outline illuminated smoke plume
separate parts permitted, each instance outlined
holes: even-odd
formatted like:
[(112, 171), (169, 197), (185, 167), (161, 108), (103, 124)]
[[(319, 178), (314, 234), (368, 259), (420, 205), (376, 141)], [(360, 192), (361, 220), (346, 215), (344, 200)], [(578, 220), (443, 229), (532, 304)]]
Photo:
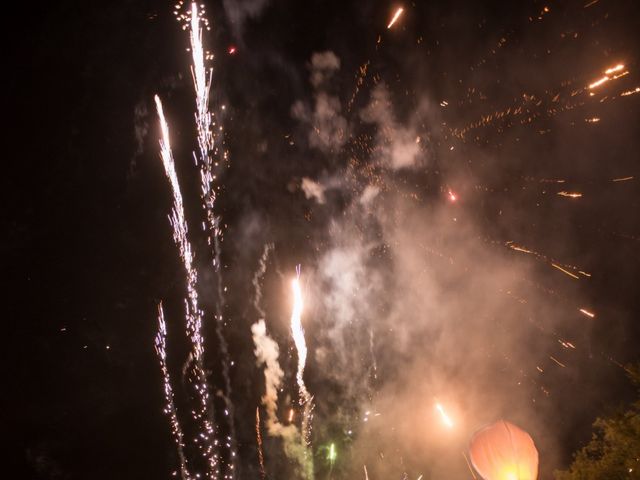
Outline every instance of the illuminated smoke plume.
[(335, 153), (343, 147), (348, 139), (348, 122), (342, 114), (342, 108), (340, 100), (337, 96), (330, 94), (327, 90), (328, 82), (340, 68), (340, 60), (332, 51), (321, 53), (314, 53), (311, 59), (311, 71), (310, 80), (314, 90), (314, 104), (312, 108), (301, 101), (294, 103), (291, 110), (293, 117), (303, 122), (309, 126), (308, 145), (325, 153)]

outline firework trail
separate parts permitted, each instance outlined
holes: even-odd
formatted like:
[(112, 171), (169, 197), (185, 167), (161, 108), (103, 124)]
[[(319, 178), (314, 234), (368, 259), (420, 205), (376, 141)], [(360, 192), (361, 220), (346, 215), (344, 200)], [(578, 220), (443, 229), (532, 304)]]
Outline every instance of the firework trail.
[(155, 339), (155, 348), (158, 356), (163, 378), (165, 400), (166, 404), (164, 413), (169, 416), (172, 433), (180, 462), (181, 474), (182, 480), (191, 480), (191, 476), (187, 467), (187, 462), (184, 453), (184, 436), (181, 426), (177, 417), (177, 413), (174, 401), (174, 396), (169, 373), (166, 361), (166, 324), (161, 302), (158, 306), (158, 332)]
[(259, 463), (260, 467), (261, 477), (264, 480), (266, 475), (265, 472), (263, 451), (261, 429), (260, 424), (260, 420), (259, 407), (256, 407), (256, 435), (258, 450)]
[(187, 237), (188, 228), (184, 213), (183, 201), (178, 181), (169, 138), (169, 131), (160, 99), (156, 94), (155, 99), (162, 135), (160, 140), (161, 158), (168, 178), (172, 187), (174, 202), (170, 218), (170, 222), (173, 228), (173, 238), (179, 250), (187, 278), (187, 291), (188, 297), (185, 301), (186, 333), (191, 343), (190, 356), (192, 360), (196, 394), (198, 398), (198, 406), (192, 410), (193, 417), (197, 424), (201, 424), (203, 430), (198, 434), (199, 439), (198, 444), (208, 466), (208, 478), (216, 478), (218, 471), (218, 460), (214, 448), (214, 437), (215, 433), (213, 423), (210, 419), (211, 404), (202, 359), (204, 351), (202, 332), (202, 314), (199, 308), (196, 288), (197, 280), (197, 273), (193, 266), (193, 256), (191, 246)]
[(304, 335), (304, 331), (301, 324), (301, 318), (303, 306), (303, 299), (299, 279), (300, 270), (298, 265), (297, 272), (297, 276), (293, 279), (292, 285), (294, 297), (294, 302), (291, 319), (291, 328), (292, 334), (298, 355), (298, 365), (296, 377), (299, 389), (300, 400), (300, 404), (304, 409), (302, 425), (302, 435), (307, 445), (310, 445), (310, 435), (313, 405), (312, 401), (313, 399), (306, 387), (303, 377), (307, 354), (307, 349)]
[(216, 196), (213, 183), (216, 178), (213, 171), (214, 165), (211, 154), (214, 149), (214, 139), (212, 131), (212, 115), (209, 109), (209, 99), (212, 77), (212, 69), (205, 67), (205, 53), (202, 41), (202, 34), (201, 21), (195, 1), (191, 7), (190, 30), (190, 39), (193, 63), (192, 68), (192, 74), (196, 98), (196, 108), (195, 119), (198, 141), (199, 155), (194, 155), (200, 167), (202, 205), (206, 216), (207, 238), (209, 245), (213, 247), (213, 263), (217, 278), (216, 326), (216, 335), (218, 339), (222, 356), (222, 372), (225, 385), (225, 414), (228, 418), (229, 431), (230, 467), (229, 477), (233, 479), (234, 475), (236, 452), (236, 439), (234, 417), (234, 407), (231, 401), (231, 385), (229, 371), (230, 362), (227, 342), (223, 334), (224, 320), (221, 307), (224, 303), (221, 272), (220, 267), (220, 234), (219, 221), (214, 212)]
[(401, 15), (403, 13), (404, 9), (402, 8), (398, 8), (395, 13), (387, 27), (387, 29), (389, 29), (394, 25)]

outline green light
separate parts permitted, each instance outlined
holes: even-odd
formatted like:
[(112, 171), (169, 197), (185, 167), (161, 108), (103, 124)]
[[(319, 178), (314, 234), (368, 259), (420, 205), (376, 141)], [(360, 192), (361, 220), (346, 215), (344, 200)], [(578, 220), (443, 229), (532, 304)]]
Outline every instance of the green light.
[(330, 445), (328, 459), (329, 459), (332, 464), (336, 459), (337, 454), (336, 453), (335, 444), (333, 443), (331, 444)]

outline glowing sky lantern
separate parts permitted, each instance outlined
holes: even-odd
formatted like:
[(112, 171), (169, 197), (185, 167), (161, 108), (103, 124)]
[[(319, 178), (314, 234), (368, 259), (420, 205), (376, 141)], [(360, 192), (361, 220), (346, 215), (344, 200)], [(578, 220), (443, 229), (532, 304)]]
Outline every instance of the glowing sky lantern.
[(484, 480), (536, 480), (538, 473), (538, 452), (531, 437), (527, 432), (508, 422), (501, 420), (476, 432), (472, 438), (469, 449), (470, 458), (474, 468)]

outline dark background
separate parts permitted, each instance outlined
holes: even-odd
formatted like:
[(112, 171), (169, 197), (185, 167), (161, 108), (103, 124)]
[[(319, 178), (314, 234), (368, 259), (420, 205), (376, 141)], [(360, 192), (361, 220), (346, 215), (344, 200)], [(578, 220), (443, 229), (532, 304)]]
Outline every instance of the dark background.
[[(171, 199), (156, 149), (158, 133), (150, 99), (161, 92), (174, 123), (176, 157), (190, 158), (192, 104), (187, 39), (172, 15), (173, 4), (153, 1), (61, 2), (9, 7), (3, 33), (5, 50), (2, 202), (5, 309), (3, 335), (2, 425), (15, 478), (166, 478), (177, 466), (163, 409), (160, 375), (153, 347), (157, 301), (172, 298), (177, 316), (183, 280), (167, 219)], [(291, 205), (303, 197), (287, 188), (292, 178), (314, 175), (332, 166), (308, 154), (282, 168), (288, 144), (275, 141), (266, 160), (253, 161), (260, 138), (280, 139), (295, 126), (289, 110), (295, 100), (309, 95), (307, 63), (312, 52), (333, 49), (343, 62), (336, 89), (350, 93), (357, 68), (366, 58), (396, 93), (405, 89), (439, 99), (463, 98), (472, 81), (486, 92), (486, 102), (454, 104), (443, 116), (455, 129), (518, 102), (524, 90), (544, 98), (545, 89), (569, 79), (581, 86), (598, 77), (602, 68), (623, 60), (631, 73), (616, 84), (616, 91), (638, 87), (638, 2), (602, 0), (586, 9), (582, 2), (419, 2), (407, 6), (397, 34), (375, 47), (394, 8), (385, 2), (272, 1), (257, 18), (247, 18), (241, 33), (230, 27), (222, 4), (205, 4), (213, 27), (206, 39), (217, 55), (214, 99), (231, 106), (226, 124), (231, 163), (224, 173), (220, 209), (233, 240), (234, 224), (249, 211), (267, 212), (273, 225), (293, 225), (290, 253), (281, 252), (279, 262), (290, 267), (304, 257), (304, 208)], [(510, 217), (508, 228), (528, 237), (539, 252), (552, 243), (560, 228), (571, 240), (562, 257), (595, 273), (583, 291), (604, 319), (585, 335), (594, 340), (591, 367), (557, 379), (559, 408), (573, 409), (584, 388), (602, 387), (598, 402), (578, 406), (580, 423), (562, 426), (563, 459), (588, 438), (590, 422), (598, 415), (632, 397), (623, 371), (614, 364), (638, 361), (638, 257), (639, 94), (608, 102), (585, 104), (563, 113), (562, 124), (580, 123), (573, 131), (546, 137), (536, 134), (558, 121), (558, 117), (542, 117), (515, 127), (531, 148), (516, 153), (512, 142), (501, 143), (497, 125), (478, 130), (477, 147), (509, 161), (467, 166), (447, 162), (446, 133), (434, 134), (434, 157), (442, 173), (468, 167), (489, 190), (474, 209), (481, 224), (497, 238), (506, 226), (489, 212), (531, 179), (566, 177), (585, 194), (580, 203), (548, 203), (536, 208), (538, 193), (518, 192), (535, 222)], [(244, 323), (228, 332), (233, 359), (252, 354)], [(227, 249), (224, 262), (250, 265), (256, 253), (243, 257), (241, 244)], [(611, 187), (610, 178), (635, 175), (635, 180)], [(237, 390), (258, 397), (260, 390), (242, 382)], [(400, 109), (410, 110), (413, 99), (398, 94)], [(240, 428), (240, 441), (253, 442), (251, 428)], [(181, 166), (188, 185), (196, 185), (195, 173)], [(583, 120), (594, 115), (603, 119), (596, 130)], [(440, 177), (425, 182), (439, 192), (444, 183)], [(254, 462), (252, 447), (240, 447), (248, 462)], [(135, 129), (146, 125), (149, 133), (136, 140)], [(230, 309), (229, 315), (242, 320), (247, 311)], [(491, 53), (502, 37), (508, 40), (497, 54)], [(224, 53), (232, 43), (239, 51), (233, 56)], [(240, 424), (245, 413), (240, 401), (237, 414)], [(551, 12), (538, 18), (546, 4)], [(250, 279), (250, 272), (235, 281)]]

